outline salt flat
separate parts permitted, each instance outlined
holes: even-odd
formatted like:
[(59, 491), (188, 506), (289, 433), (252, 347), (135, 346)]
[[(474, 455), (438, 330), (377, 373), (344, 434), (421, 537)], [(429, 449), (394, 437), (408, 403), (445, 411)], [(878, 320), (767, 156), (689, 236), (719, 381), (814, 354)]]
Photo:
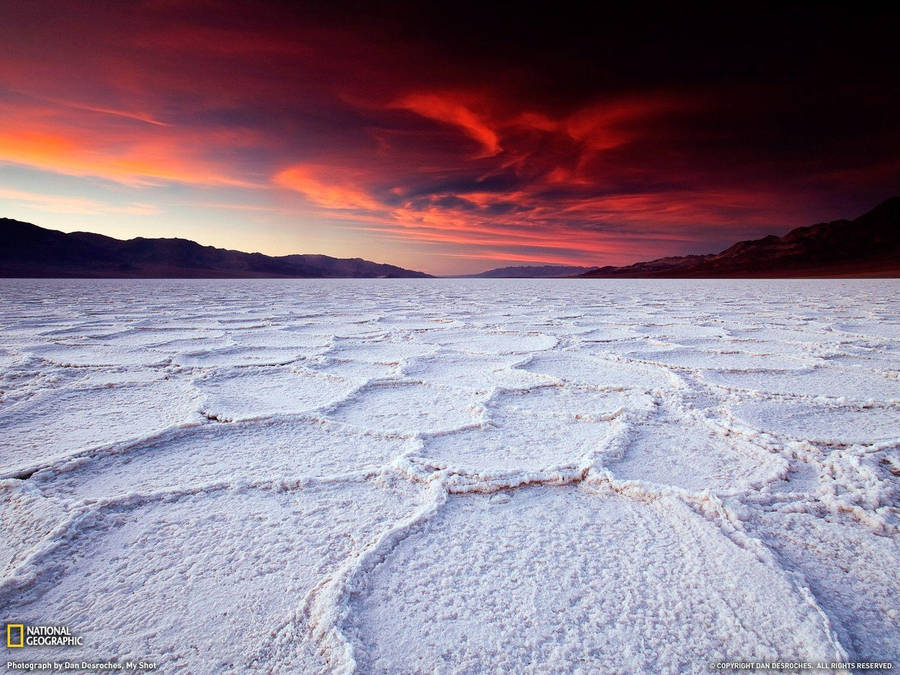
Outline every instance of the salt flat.
[(0, 285), (0, 605), (8, 622), (66, 625), (85, 639), (83, 648), (17, 650), (17, 660), (153, 659), (163, 672), (468, 672), (491, 671), (706, 672), (710, 660), (900, 660), (900, 281), (378, 280), (217, 281), (1, 280)]

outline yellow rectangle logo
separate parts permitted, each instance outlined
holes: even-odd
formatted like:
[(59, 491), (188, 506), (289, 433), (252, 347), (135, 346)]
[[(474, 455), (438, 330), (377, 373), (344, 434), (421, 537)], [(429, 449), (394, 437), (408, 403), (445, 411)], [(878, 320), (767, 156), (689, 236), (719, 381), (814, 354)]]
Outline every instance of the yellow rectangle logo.
[[(7, 624), (7, 648), (20, 648), (24, 646), (24, 624)], [(19, 633), (17, 642), (13, 641), (13, 629), (18, 629)]]

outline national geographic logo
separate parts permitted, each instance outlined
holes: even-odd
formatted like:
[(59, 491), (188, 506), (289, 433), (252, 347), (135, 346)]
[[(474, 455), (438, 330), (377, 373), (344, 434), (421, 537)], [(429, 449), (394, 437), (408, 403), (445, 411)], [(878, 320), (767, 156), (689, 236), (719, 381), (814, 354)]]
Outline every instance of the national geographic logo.
[[(7, 648), (19, 648), (24, 646), (24, 624), (7, 624), (7, 628), (6, 632), (7, 638)], [(18, 637), (13, 637), (14, 635), (18, 635)]]
[(82, 637), (73, 635), (68, 626), (34, 625), (29, 625), (13, 623), (6, 623), (6, 648), (39, 647), (82, 646)]

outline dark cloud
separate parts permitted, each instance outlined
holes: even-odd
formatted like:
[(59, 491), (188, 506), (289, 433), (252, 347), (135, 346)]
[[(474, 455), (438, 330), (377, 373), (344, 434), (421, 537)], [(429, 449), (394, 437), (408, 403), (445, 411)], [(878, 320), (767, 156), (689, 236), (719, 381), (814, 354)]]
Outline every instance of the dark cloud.
[(665, 253), (708, 247), (735, 231), (760, 231), (857, 213), (897, 191), (900, 180), (900, 79), (896, 65), (896, 17), (883, 10), (850, 6), (771, 7), (738, 3), (712, 9), (687, 6), (542, 10), (470, 3), (314, 3), (151, 0), (129, 4), (111, 1), (5, 3), (0, 10), (0, 37), (8, 51), (0, 66), (5, 132), (0, 132), (0, 161), (135, 184), (160, 180), (294, 192), (317, 218), (351, 221), (395, 239), (515, 254), (524, 250), (607, 252), (613, 262), (642, 249), (601, 238), (603, 232), (655, 237)]

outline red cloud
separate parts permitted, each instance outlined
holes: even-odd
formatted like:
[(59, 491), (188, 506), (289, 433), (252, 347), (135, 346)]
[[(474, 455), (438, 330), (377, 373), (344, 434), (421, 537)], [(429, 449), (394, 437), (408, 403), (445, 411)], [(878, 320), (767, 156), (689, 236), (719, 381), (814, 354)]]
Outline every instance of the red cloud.
[(296, 165), (279, 172), (275, 177), (275, 182), (281, 186), (303, 194), (309, 201), (318, 206), (339, 211), (359, 209), (377, 211), (382, 207), (365, 190), (359, 183), (360, 172), (338, 166), (314, 165)]
[(205, 156), (207, 149), (221, 150), (224, 145), (240, 146), (248, 141), (225, 130), (181, 129), (173, 126), (149, 123), (139, 115), (93, 107), (67, 104), (0, 106), (5, 121), (0, 131), (0, 161), (71, 175), (97, 177), (133, 186), (173, 182), (240, 187), (259, 186), (239, 174), (234, 167), (224, 166), (214, 158)]
[[(844, 124), (838, 114), (814, 124), (824, 106), (801, 106), (815, 97), (715, 80), (646, 76), (620, 83), (617, 72), (644, 72), (623, 54), (620, 69), (599, 59), (586, 65), (519, 53), (514, 60), (482, 43), (468, 48), (392, 36), (392, 18), (364, 17), (358, 24), (317, 14), (295, 16), (277, 4), (247, 13), (225, 2), (217, 12), (192, 10), (191, 3), (123, 3), (112, 6), (59, 2), (50, 11), (37, 0), (0, 15), (0, 38), (9, 49), (0, 66), (0, 162), (42, 172), (115, 181), (127, 204), (145, 204), (147, 187), (178, 183), (179, 200), (253, 210), (262, 224), (271, 211), (273, 230), (313, 215), (343, 230), (342, 247), (360, 232), (391, 244), (399, 262), (413, 263), (423, 250), (437, 256), (614, 264), (660, 255), (712, 250), (734, 239), (855, 212), (897, 187), (896, 116), (872, 114), (874, 96), (851, 97), (866, 124)], [(859, 195), (862, 206), (843, 207), (835, 196), (841, 188)], [(30, 192), (52, 194), (52, 176), (45, 186), (29, 185)], [(58, 208), (89, 209), (90, 201), (56, 204)], [(256, 189), (244, 208), (246, 194), (236, 187)]]
[(502, 152), (497, 132), (488, 125), (482, 118), (461, 102), (448, 95), (431, 93), (413, 93), (405, 96), (394, 102), (391, 107), (405, 109), (427, 118), (443, 123), (453, 125), (459, 128), (468, 136), (479, 143), (482, 147), (482, 151), (476, 158), (490, 157)]

